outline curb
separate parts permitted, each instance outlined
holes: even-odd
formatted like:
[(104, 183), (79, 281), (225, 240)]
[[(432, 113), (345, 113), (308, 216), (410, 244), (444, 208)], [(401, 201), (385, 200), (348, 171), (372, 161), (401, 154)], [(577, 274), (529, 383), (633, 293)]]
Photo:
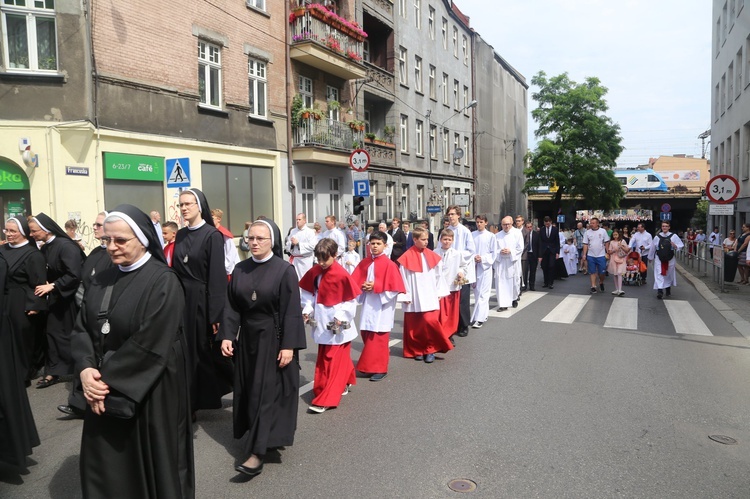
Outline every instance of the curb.
[(743, 337), (750, 340), (750, 322), (744, 319), (718, 297), (702, 280), (683, 268), (680, 264), (676, 264), (676, 268), (684, 278), (690, 282), (694, 287)]

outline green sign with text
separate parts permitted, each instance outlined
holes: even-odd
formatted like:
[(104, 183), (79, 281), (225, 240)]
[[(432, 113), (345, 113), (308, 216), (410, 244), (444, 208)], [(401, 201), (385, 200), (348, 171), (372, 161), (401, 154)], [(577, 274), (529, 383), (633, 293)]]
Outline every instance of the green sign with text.
[(164, 168), (164, 157), (160, 157), (119, 153), (104, 152), (104, 175), (106, 179), (132, 180), (143, 181), (154, 181), (163, 182), (165, 177)]
[(0, 159), (0, 190), (29, 190), (29, 185), (28, 178), (21, 168), (12, 162)]

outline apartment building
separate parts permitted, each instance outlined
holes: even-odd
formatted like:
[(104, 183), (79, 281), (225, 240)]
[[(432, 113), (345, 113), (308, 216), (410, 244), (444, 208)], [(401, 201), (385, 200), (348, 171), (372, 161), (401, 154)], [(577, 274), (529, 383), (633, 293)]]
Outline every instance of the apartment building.
[[(711, 112), (711, 176), (726, 174), (734, 176), (740, 182), (740, 194), (737, 201), (735, 215), (729, 219), (729, 227), (739, 230), (742, 223), (750, 220), (750, 86), (750, 11), (750, 2), (743, 0), (713, 0), (712, 64), (711, 81), (713, 86)], [(718, 220), (714, 220), (709, 226), (718, 225)]]
[(285, 4), (263, 0), (211, 3), (194, 0), (179, 3), (123, 2), (78, 2), (70, 0), (4, 0), (0, 6), (2, 18), (2, 64), (0, 68), (0, 167), (23, 180), (20, 197), (3, 196), (4, 215), (45, 211), (60, 222), (72, 218), (92, 220), (97, 212), (127, 201), (146, 211), (159, 210), (165, 220), (180, 221), (177, 200), (180, 188), (199, 187), (206, 193), (211, 206), (224, 210), (224, 223), (235, 233), (241, 233), (245, 221), (263, 215), (279, 219), (289, 203), (286, 145), (286, 47), (283, 33), (287, 22)]

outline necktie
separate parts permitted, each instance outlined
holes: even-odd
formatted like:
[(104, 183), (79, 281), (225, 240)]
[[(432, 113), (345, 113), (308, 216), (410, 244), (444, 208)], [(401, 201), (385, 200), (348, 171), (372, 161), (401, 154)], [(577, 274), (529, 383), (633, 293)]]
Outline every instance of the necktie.
[(547, 229), (547, 236), (549, 239), (550, 235), (551, 229), (549, 226)]

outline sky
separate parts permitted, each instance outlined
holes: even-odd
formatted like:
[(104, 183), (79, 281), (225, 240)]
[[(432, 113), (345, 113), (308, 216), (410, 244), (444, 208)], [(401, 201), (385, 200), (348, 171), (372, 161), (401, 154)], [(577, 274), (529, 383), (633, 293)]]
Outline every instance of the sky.
[[(567, 72), (572, 80), (581, 83), (588, 77), (597, 77), (609, 91), (605, 98), (609, 105), (608, 116), (620, 126), (625, 149), (618, 160), (618, 166), (631, 167), (647, 163), (650, 157), (679, 154), (700, 157), (702, 152), (699, 134), (710, 129), (712, 2), (707, 0), (454, 0), (460, 10), (470, 17), (471, 25), (494, 50), (522, 74), (530, 86), (533, 76), (541, 70), (549, 77)], [(529, 148), (534, 149), (536, 124), (529, 115)], [(531, 96), (537, 89), (531, 85), (527, 104), (530, 111), (538, 106)]]

